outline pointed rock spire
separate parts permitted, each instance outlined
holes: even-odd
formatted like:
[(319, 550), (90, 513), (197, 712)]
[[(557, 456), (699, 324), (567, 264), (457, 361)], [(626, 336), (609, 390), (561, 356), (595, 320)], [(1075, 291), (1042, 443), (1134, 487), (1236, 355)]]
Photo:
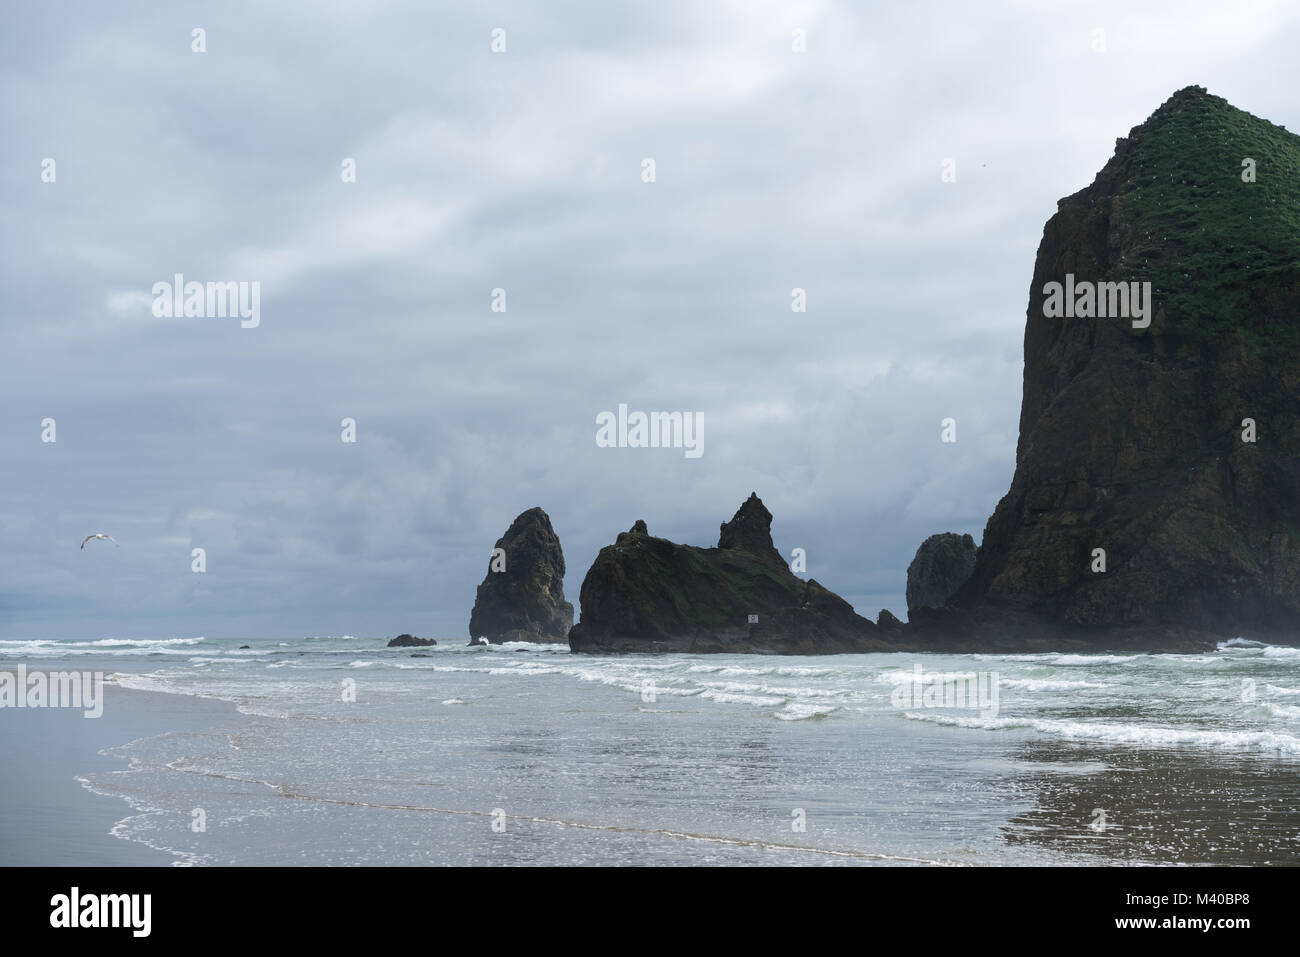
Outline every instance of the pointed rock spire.
[(755, 493), (751, 492), (750, 496), (740, 507), (730, 521), (721, 524), (718, 548), (743, 550), (782, 561), (774, 546), (770, 532), (772, 515)]

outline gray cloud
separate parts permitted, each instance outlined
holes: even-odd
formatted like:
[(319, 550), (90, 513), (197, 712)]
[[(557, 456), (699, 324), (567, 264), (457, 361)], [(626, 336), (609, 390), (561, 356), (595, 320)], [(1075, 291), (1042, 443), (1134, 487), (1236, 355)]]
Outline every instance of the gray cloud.
[[(772, 508), (779, 549), (806, 548), (809, 573), (872, 616), (883, 606), (903, 614), (905, 569), (918, 542), (937, 530), (980, 533), (1012, 474), (1019, 408), (1023, 324), (1034, 249), (1057, 199), (1086, 185), (1122, 136), (1177, 88), (1197, 82), (1245, 109), (1294, 127), (1296, 12), (1274, 3), (1106, 4), (1061, 13), (1036, 4), (662, 3), (314, 4), (310, 12), (252, 4), (141, 7), (29, 4), (0, 37), (6, 98), (0, 102), (3, 318), (0, 629), (6, 636), (462, 634), (492, 544), (521, 509), (542, 504), (565, 544), (571, 598), (597, 549), (642, 517), (656, 534), (705, 545), (752, 489)], [(261, 281), (262, 325), (246, 331), (230, 320), (153, 318), (150, 286), (179, 272), (191, 279)], [(595, 415), (618, 406), (704, 412), (705, 454), (595, 447)], [(113, 533), (121, 549), (75, 548), (88, 531)], [(959, 442), (939, 443), (939, 419), (958, 419)], [(358, 444), (339, 442), (342, 417), (358, 420)], [(490, 29), (507, 29), (508, 53), (489, 53)], [(206, 28), (208, 53), (189, 52), (192, 27)], [(208, 573), (190, 573), (193, 546), (207, 549)], [(808, 313), (789, 311), (794, 286), (808, 290)], [(40, 443), (40, 421), (57, 419), (58, 443)], [(40, 183), (42, 158), (57, 159), (58, 182)], [(789, 51), (793, 28), (807, 29), (808, 53)], [(358, 183), (339, 181), (344, 157), (357, 159)], [(494, 287), (507, 289), (508, 313), (488, 309)], [(657, 183), (640, 182), (642, 158), (657, 160)], [(957, 160), (957, 183), (939, 182), (944, 157)], [(1106, 29), (1107, 52), (1091, 52), (1092, 28)]]

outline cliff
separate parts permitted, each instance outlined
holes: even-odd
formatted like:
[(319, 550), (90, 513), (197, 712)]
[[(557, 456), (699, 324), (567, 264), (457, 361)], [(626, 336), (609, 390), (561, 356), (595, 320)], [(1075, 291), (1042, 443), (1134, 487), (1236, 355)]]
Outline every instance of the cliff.
[[(1045, 227), (1035, 263), (1024, 338), (1025, 368), (1015, 475), (988, 523), (972, 573), (944, 612), (921, 616), (919, 629), (938, 639), (967, 634), (1014, 641), (1189, 649), (1234, 636), (1295, 643), (1300, 635), (1300, 138), (1193, 86), (1179, 91), (1116, 145), (1115, 153), (1090, 186), (1062, 200)], [(1075, 299), (1074, 318), (1062, 316), (1050, 283), (1078, 291), (1100, 282), (1150, 283), (1149, 326), (1139, 317), (1084, 318), (1101, 303)]]
[(563, 585), (565, 564), (560, 542), (545, 511), (535, 507), (520, 514), (497, 542), (484, 580), (478, 587), (469, 625), (471, 644), (481, 640), (493, 643), (510, 641), (563, 642), (573, 621), (573, 605), (564, 598)]
[(970, 534), (941, 533), (928, 537), (918, 549), (907, 571), (906, 602), (910, 613), (920, 608), (941, 608), (972, 575), (978, 550)]
[(728, 522), (722, 524), (716, 549), (684, 545), (650, 535), (643, 520), (602, 549), (585, 577), (580, 594), (582, 617), (568, 637), (574, 652), (744, 652), (802, 654), (887, 650), (875, 624), (855, 614), (849, 604), (813, 580), (805, 581), (793, 575), (773, 545), (770, 532), (772, 515), (753, 493)]

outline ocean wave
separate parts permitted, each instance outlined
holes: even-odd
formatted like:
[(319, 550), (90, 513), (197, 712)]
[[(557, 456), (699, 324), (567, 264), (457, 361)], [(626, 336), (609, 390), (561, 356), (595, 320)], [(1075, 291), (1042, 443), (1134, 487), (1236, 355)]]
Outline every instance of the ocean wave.
[[(110, 638), (94, 640), (36, 639), (20, 639), (0, 640), (0, 652), (12, 654), (35, 654), (45, 656), (83, 654), (111, 655), (115, 654), (160, 652), (168, 649), (199, 644), (207, 639), (198, 638), (143, 639), (126, 639)], [(114, 651), (105, 649), (119, 649)]]
[[(648, 690), (654, 695), (664, 695), (682, 697), (700, 696), (706, 689), (698, 687), (684, 687), (672, 685), (656, 685)], [(624, 689), (639, 694), (646, 690), (641, 685), (625, 685)]]
[(790, 666), (786, 667), (777, 667), (774, 672), (781, 677), (796, 677), (841, 676), (843, 672), (835, 669), (812, 667), (799, 667)]
[(1300, 706), (1276, 704), (1269, 702), (1263, 702), (1265, 708), (1274, 716), (1291, 720), (1300, 719)]
[(1270, 645), (1263, 648), (1263, 656), (1268, 658), (1287, 659), (1292, 659), (1300, 657), (1300, 648), (1285, 646), (1278, 646)]
[(775, 707), (785, 703), (785, 698), (741, 694), (713, 689), (704, 689), (699, 696), (721, 703), (740, 704), (762, 707)]
[(812, 698), (849, 696), (855, 693), (852, 689), (836, 688), (828, 688), (786, 687), (744, 682), (701, 682), (705, 688), (743, 694), (757, 694), (763, 696), (778, 696), (782, 698)]
[(1101, 723), (1022, 717), (995, 717), (965, 716), (928, 712), (905, 712), (905, 718), (950, 726), (984, 730), (1026, 729), (1061, 738), (1150, 747), (1190, 747), (1211, 749), (1258, 750), (1300, 755), (1300, 737), (1275, 731), (1221, 731), (1126, 724)]
[(115, 672), (107, 676), (105, 680), (126, 689), (196, 697), (210, 698), (232, 702), (237, 702), (237, 698), (219, 693), (214, 689), (198, 689), (188, 685), (177, 684), (175, 676), (132, 672)]
[(162, 646), (199, 644), (207, 639), (201, 637), (193, 638), (176, 638), (149, 640), (143, 639), (103, 639), (86, 642), (71, 642), (71, 644), (108, 647), (119, 646)]
[[(529, 651), (541, 653), (562, 653), (566, 655), (571, 653), (567, 642), (546, 643), (542, 642), (513, 641), (501, 643), (491, 643), (484, 645), (462, 646), (466, 648), (471, 648), (480, 653), (494, 653), (524, 651)], [(449, 643), (454, 639), (445, 639)]]
[(1059, 679), (1008, 678), (999, 676), (999, 687), (1017, 690), (1048, 691), (1064, 691), (1080, 689), (1110, 687), (1104, 682), (1098, 682), (1079, 680)]
[(978, 672), (973, 670), (964, 672), (937, 672), (923, 671), (919, 673), (909, 670), (904, 670), (883, 672), (875, 677), (875, 681), (897, 684), (910, 683), (924, 683), (943, 682), (973, 679), (978, 674), (987, 674), (987, 672)]
[(510, 666), (482, 669), (485, 673), (498, 676), (507, 675), (537, 676), (551, 674), (562, 674), (561, 669), (535, 666), (526, 668), (512, 665)]
[(839, 706), (831, 705), (819, 705), (791, 703), (774, 714), (775, 718), (786, 721), (809, 720), (823, 718), (839, 710)]

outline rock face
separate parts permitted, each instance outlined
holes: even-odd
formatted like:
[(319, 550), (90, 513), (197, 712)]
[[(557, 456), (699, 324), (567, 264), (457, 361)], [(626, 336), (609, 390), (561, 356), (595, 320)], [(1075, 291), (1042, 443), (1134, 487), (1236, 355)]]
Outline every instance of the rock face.
[(392, 639), (388, 642), (387, 647), (410, 647), (429, 646), (436, 645), (436, 640), (416, 637), (409, 634), (402, 634)]
[(885, 608), (879, 612), (876, 624), (878, 628), (885, 632), (897, 632), (901, 631), (905, 628), (905, 624)]
[[(1024, 342), (1025, 367), (1016, 470), (1010, 489), (989, 520), (971, 577), (951, 602), (961, 614), (933, 616), (935, 634), (958, 627), (1003, 628), (1003, 633), (1067, 634), (1090, 643), (1190, 649), (1233, 635), (1293, 643), (1300, 639), (1300, 138), (1193, 86), (1178, 92), (1116, 146), (1116, 152), (1089, 187), (1061, 201), (1045, 228), (1034, 269)], [(1154, 307), (1149, 328), (1135, 328), (1127, 318), (1047, 318), (1045, 284), (1065, 281), (1151, 282)], [(1255, 165), (1254, 183), (1242, 178)]]
[(974, 540), (969, 534), (941, 533), (929, 537), (922, 543), (908, 568), (906, 590), (906, 600), (910, 614), (919, 608), (941, 608), (970, 577), (975, 565), (977, 550)]
[(789, 569), (773, 545), (770, 533), (771, 514), (753, 493), (729, 522), (723, 524), (716, 549), (683, 545), (650, 535), (643, 520), (602, 549), (585, 577), (581, 591), (582, 619), (568, 635), (574, 652), (753, 652), (799, 654), (885, 650), (889, 648), (873, 623), (855, 614), (849, 604), (814, 581), (798, 579)]
[(573, 621), (573, 605), (564, 598), (563, 587), (565, 564), (560, 542), (545, 511), (536, 507), (520, 514), (497, 542), (487, 575), (478, 589), (469, 624), (471, 643), (501, 643), (509, 641), (564, 642)]

